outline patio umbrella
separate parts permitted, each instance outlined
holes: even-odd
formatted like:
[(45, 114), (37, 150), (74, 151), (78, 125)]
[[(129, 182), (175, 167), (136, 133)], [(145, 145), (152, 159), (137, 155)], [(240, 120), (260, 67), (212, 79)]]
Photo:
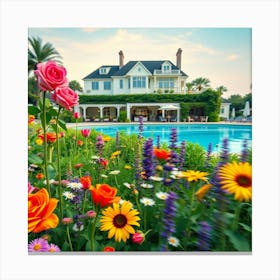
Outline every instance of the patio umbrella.
[(250, 115), (250, 108), (249, 101), (246, 101), (244, 110), (243, 111), (243, 116), (246, 117)]
[(157, 110), (178, 110), (179, 108), (178, 107), (171, 104), (169, 104), (171, 105), (167, 104), (162, 106)]
[(231, 117), (233, 120), (235, 117), (235, 108), (232, 108)]

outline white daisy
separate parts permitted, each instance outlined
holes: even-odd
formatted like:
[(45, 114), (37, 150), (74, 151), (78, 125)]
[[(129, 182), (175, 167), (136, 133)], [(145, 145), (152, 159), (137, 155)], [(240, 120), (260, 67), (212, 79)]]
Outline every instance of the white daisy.
[(126, 182), (124, 182), (123, 185), (129, 189), (131, 189), (131, 184), (130, 184)]
[(114, 170), (110, 172), (109, 173), (109, 174), (114, 175), (118, 175), (120, 172), (120, 170)]
[(75, 196), (72, 192), (66, 191), (64, 193), (63, 191), (63, 196), (67, 199), (69, 200), (73, 200)]
[(179, 240), (175, 237), (171, 236), (168, 238), (168, 242), (170, 246), (171, 245), (175, 247), (178, 247), (179, 245)]
[(154, 187), (153, 186), (153, 185), (145, 183), (143, 183), (142, 182), (141, 187), (149, 189)]
[(76, 182), (70, 182), (72, 183), (68, 183), (67, 186), (67, 187), (72, 189), (73, 190), (77, 190), (82, 189), (83, 186), (82, 183)]
[(166, 200), (168, 196), (168, 193), (166, 192), (157, 192), (156, 195), (159, 199), (164, 200)]
[[(54, 184), (56, 181), (54, 179), (50, 179), (49, 182), (49, 184)], [(43, 182), (46, 186), (47, 182), (45, 179)]]
[(78, 227), (78, 226), (76, 223), (74, 224), (72, 229), (75, 231), (82, 231), (84, 228), (84, 226), (82, 225)]
[(109, 177), (107, 175), (103, 174), (101, 174), (101, 177), (105, 178)]
[(155, 201), (154, 200), (149, 198), (144, 197), (140, 199), (140, 202), (146, 206), (151, 206), (155, 205)]
[(154, 181), (158, 181), (159, 182), (164, 180), (162, 179), (164, 178), (155, 176), (151, 176), (148, 178)]

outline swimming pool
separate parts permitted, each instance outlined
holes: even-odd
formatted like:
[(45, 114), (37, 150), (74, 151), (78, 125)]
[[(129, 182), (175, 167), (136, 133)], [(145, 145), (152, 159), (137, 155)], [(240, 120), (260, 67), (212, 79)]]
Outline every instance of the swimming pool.
[[(143, 137), (148, 138), (153, 138), (155, 145), (159, 135), (161, 142), (169, 142), (171, 130), (171, 128), (176, 128), (178, 137), (178, 143), (184, 140), (189, 142), (198, 143), (207, 150), (209, 143), (212, 143), (213, 151), (215, 152), (220, 150), (222, 145), (223, 139), (227, 138), (229, 141), (229, 148), (231, 152), (240, 153), (242, 150), (242, 146), (245, 138), (247, 140), (248, 148), (252, 146), (252, 125), (224, 124), (174, 124), (176, 123), (168, 124), (150, 124), (144, 123)], [(121, 124), (113, 123), (108, 125), (88, 126), (79, 127), (84, 128), (95, 129), (95, 130), (110, 136), (115, 137), (117, 131), (124, 132), (129, 135), (139, 133), (139, 125), (135, 123), (133, 124)]]

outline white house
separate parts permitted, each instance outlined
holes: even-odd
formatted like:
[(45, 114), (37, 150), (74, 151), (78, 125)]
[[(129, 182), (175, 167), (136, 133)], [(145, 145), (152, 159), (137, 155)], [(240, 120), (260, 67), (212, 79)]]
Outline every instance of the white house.
[(124, 65), (124, 55), (122, 51), (119, 52), (119, 65), (103, 65), (85, 77), (83, 78), (85, 94), (91, 95), (102, 94), (108, 94), (113, 95), (117, 94), (158, 93), (185, 93), (186, 91), (185, 85), (188, 75), (181, 70), (181, 66), (182, 50), (179, 48), (176, 54), (177, 62), (175, 66), (170, 60), (150, 61), (130, 61)]

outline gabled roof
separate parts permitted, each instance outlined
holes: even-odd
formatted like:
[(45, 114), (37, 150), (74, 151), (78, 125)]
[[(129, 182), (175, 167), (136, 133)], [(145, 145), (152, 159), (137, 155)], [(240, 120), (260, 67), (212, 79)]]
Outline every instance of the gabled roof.
[[(97, 69), (82, 79), (84, 80), (88, 79), (92, 79), (99, 78), (99, 79), (106, 78), (111, 78), (112, 75), (119, 70), (119, 66), (113, 65), (103, 65)], [(100, 74), (99, 71), (100, 68), (104, 68), (102, 67), (110, 67), (110, 71), (106, 74)]]
[[(83, 80), (87, 79), (104, 78), (109, 78), (113, 76), (124, 76), (139, 62), (141, 62), (147, 70), (153, 74), (155, 69), (156, 70), (161, 70), (161, 67), (164, 62), (169, 62), (171, 65), (171, 69), (174, 70), (180, 70), (182, 74), (182, 76), (189, 76), (186, 74), (176, 66), (170, 61), (166, 60), (154, 61), (144, 61), (140, 60), (142, 61), (130, 61), (120, 68), (120, 67), (115, 65), (113, 66), (102, 66), (84, 78), (83, 79)], [(104, 75), (105, 74), (101, 75), (99, 73), (99, 69), (103, 67), (111, 67), (111, 68), (108, 74)]]

